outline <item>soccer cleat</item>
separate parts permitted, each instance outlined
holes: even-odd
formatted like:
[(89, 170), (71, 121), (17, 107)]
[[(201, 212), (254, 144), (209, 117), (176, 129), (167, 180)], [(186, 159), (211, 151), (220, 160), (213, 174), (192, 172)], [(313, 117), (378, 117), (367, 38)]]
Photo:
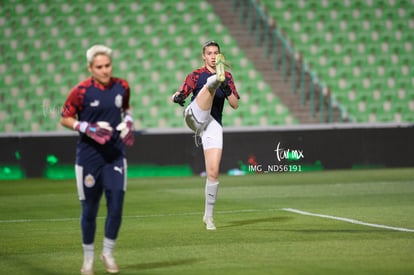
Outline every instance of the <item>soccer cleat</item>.
[(81, 274), (84, 275), (92, 275), (94, 274), (93, 263), (93, 258), (88, 258), (90, 259), (85, 259), (81, 268)]
[(223, 54), (218, 54), (216, 58), (215, 67), (216, 65), (216, 70), (217, 80), (220, 82), (224, 82), (225, 78), (225, 59)]
[(216, 230), (216, 227), (214, 223), (213, 217), (208, 217), (204, 216), (203, 218), (203, 222), (206, 226), (206, 229), (209, 230)]
[(106, 255), (102, 254), (101, 256), (101, 260), (103, 261), (105, 268), (108, 273), (114, 274), (119, 273), (119, 269), (117, 265), (113, 256), (111, 255)]

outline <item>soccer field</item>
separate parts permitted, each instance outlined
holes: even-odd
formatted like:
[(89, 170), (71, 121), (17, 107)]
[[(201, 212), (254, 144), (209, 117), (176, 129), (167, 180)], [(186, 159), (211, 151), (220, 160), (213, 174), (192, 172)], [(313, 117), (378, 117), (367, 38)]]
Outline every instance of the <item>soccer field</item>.
[[(129, 179), (126, 197), (123, 223), (115, 252), (121, 274), (368, 274), (414, 274), (414, 168), (397, 169), (352, 170), (274, 174), (257, 174), (238, 177), (222, 176), (215, 215), (217, 231), (206, 231), (202, 221), (204, 206), (204, 178), (199, 177), (167, 178), (145, 178)], [(29, 179), (20, 181), (0, 181), (0, 274), (79, 274), (83, 256), (81, 247), (79, 221), (80, 209), (74, 180), (54, 181), (42, 179)], [(105, 203), (104, 198), (101, 202), (97, 231), (95, 274), (106, 274), (98, 258), (102, 246)]]

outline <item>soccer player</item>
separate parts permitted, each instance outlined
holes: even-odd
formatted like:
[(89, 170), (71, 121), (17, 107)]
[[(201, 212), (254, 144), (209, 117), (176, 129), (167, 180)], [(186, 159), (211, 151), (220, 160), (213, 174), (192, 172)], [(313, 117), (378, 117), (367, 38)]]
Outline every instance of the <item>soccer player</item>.
[(201, 137), (204, 154), (206, 172), (207, 176), (205, 186), (205, 212), (203, 217), (203, 221), (207, 230), (216, 230), (213, 217), (214, 207), (217, 197), (219, 182), (219, 168), (222, 155), (223, 141), (222, 114), (226, 98), (232, 109), (237, 109), (239, 97), (231, 72), (225, 71), (225, 62), (224, 57), (220, 52), (220, 47), (218, 43), (214, 41), (209, 41), (203, 45), (202, 50), (203, 67), (196, 69), (189, 74), (187, 76), (182, 84), (172, 97), (174, 102), (184, 106), (185, 100), (192, 93), (191, 102), (185, 110), (184, 115), (185, 121), (188, 127), (195, 132), (196, 142), (197, 144), (197, 137)]
[(80, 133), (77, 145), (75, 169), (78, 195), (81, 203), (81, 226), (84, 257), (81, 274), (88, 275), (94, 273), (94, 243), (96, 227), (96, 220), (101, 196), (105, 194), (107, 205), (107, 213), (101, 258), (108, 273), (118, 273), (119, 269), (113, 257), (113, 251), (121, 224), (124, 196), (126, 190), (127, 168), (125, 153), (125, 145), (132, 146), (134, 142), (133, 120), (129, 105), (130, 89), (127, 81), (112, 76), (112, 49), (102, 45), (94, 45), (86, 51), (87, 67), (92, 76), (78, 84), (71, 90), (64, 104), (61, 116), (61, 125)]

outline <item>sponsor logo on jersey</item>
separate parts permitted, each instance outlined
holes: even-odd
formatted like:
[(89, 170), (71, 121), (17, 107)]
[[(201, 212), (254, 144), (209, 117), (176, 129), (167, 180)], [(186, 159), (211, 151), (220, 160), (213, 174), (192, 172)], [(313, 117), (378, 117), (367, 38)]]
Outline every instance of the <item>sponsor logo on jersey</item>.
[(122, 168), (123, 167), (115, 166), (114, 167), (114, 171), (116, 171), (120, 173), (121, 175), (123, 173)]
[(85, 186), (89, 188), (93, 187), (95, 184), (95, 177), (94, 179), (93, 175), (89, 174), (85, 176), (84, 181)]
[(96, 98), (94, 101), (90, 103), (90, 106), (93, 107), (98, 107), (100, 103), (98, 99), (97, 101)]

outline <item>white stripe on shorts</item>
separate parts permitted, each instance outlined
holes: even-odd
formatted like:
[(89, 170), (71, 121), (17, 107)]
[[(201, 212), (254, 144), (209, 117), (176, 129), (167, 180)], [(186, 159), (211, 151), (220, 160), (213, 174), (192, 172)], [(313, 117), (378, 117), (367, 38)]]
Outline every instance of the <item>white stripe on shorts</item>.
[(124, 171), (124, 187), (123, 189), (125, 193), (127, 189), (127, 159), (125, 158), (123, 159)]

